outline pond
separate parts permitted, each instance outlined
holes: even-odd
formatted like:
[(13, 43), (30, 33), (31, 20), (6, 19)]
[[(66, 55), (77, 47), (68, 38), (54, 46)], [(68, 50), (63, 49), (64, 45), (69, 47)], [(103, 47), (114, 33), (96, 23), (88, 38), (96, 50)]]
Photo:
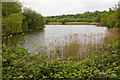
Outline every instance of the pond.
[[(4, 42), (7, 46), (11, 46), (11, 44), (18, 45), (20, 45), (26, 49), (30, 52), (34, 52), (36, 50), (43, 47), (40, 46), (46, 47), (47, 51), (49, 51), (53, 50), (57, 48), (60, 48), (62, 46), (61, 50), (65, 52), (64, 50), (66, 45), (70, 47), (67, 47), (68, 50), (75, 48), (75, 49), (77, 48), (81, 48), (77, 46), (83, 45), (82, 46), (82, 47), (89, 46), (94, 44), (98, 45), (99, 44), (104, 44), (105, 40), (106, 42), (110, 41), (110, 39), (109, 38), (114, 36), (118, 33), (113, 32), (113, 30), (111, 30), (106, 27), (102, 27), (94, 25), (45, 25), (47, 26), (43, 29), (45, 30), (36, 31), (32, 31), (26, 32), (23, 34), (14, 35), (14, 36), (6, 38), (7, 39), (3, 39), (3, 44)], [(106, 37), (107, 35), (108, 37), (106, 41), (105, 39)], [(75, 52), (75, 50), (72, 51)], [(84, 47), (83, 49), (85, 49)]]

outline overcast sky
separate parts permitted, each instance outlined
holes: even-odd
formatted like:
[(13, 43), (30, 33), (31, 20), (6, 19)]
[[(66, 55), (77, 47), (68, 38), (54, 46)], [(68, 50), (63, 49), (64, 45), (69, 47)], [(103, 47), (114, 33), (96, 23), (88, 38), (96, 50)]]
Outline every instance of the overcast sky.
[(31, 9), (36, 11), (36, 12), (40, 13), (44, 16), (53, 16), (67, 14), (72, 14), (83, 13), (87, 11), (92, 11), (92, 12), (97, 10), (101, 11), (105, 10), (109, 10), (110, 7), (112, 7), (120, 1), (120, 0), (20, 0), (21, 3), (22, 1), (23, 6), (26, 7), (31, 8)]

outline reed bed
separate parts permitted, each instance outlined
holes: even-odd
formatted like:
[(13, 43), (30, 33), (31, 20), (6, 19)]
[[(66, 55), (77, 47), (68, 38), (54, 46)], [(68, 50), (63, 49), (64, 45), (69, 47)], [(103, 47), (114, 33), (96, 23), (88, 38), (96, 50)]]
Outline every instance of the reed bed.
[[(99, 54), (103, 51), (98, 50), (98, 48), (102, 48), (104, 44), (107, 44), (108, 43), (113, 39), (118, 36), (118, 34), (117, 29), (112, 30), (110, 29), (113, 32), (108, 33), (110, 32), (104, 33), (96, 33), (98, 34), (94, 33), (86, 34), (80, 33), (82, 34), (75, 33), (75, 34), (64, 37), (65, 38), (60, 41), (58, 45), (54, 45), (57, 43), (57, 39), (53, 39), (54, 43), (50, 43), (49, 46), (49, 48), (45, 48), (48, 50), (45, 50), (49, 52), (46, 53), (42, 55), (44, 55), (48, 56), (48, 59), (51, 59), (58, 58), (58, 59), (62, 57), (66, 57), (71, 56), (75, 58), (76, 61), (81, 60), (87, 57), (92, 57), (92, 54), (97, 53), (95, 52), (99, 53), (95, 55), (101, 55)], [(42, 53), (44, 52), (39, 52)]]

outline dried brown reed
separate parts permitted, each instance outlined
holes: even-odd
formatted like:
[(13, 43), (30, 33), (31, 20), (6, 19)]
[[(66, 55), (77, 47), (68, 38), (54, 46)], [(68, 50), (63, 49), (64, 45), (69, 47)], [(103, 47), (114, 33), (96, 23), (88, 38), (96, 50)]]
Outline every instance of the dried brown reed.
[[(92, 57), (92, 53), (93, 54), (97, 52), (99, 53), (101, 52), (96, 49), (98, 48), (102, 48), (103, 44), (107, 44), (108, 43), (113, 39), (118, 36), (118, 34), (117, 29), (108, 29), (110, 30), (106, 33), (96, 33), (98, 34), (93, 33), (89, 34), (85, 34), (81, 33), (81, 34), (76, 33), (72, 35), (66, 36), (62, 42), (57, 46), (54, 48), (56, 49), (48, 52), (49, 59), (58, 58), (62, 56), (65, 57), (71, 56), (75, 57), (75, 60), (81, 60), (87, 57)], [(96, 55), (98, 55), (97, 53)]]

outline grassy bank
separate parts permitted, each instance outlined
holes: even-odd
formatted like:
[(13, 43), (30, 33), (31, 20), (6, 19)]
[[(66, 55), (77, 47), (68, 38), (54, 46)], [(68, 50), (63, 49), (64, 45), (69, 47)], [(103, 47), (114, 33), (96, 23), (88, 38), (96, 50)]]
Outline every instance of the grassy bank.
[(61, 22), (48, 22), (47, 25), (98, 25), (100, 23), (92, 22), (63, 22), (65, 23)]
[(119, 79), (120, 75), (120, 63), (119, 65), (120, 59), (119, 60), (120, 56), (118, 41), (118, 38), (115, 39), (108, 44), (104, 45), (103, 46), (102, 48), (98, 48), (92, 55), (92, 56), (87, 57), (84, 59), (79, 61), (75, 61), (74, 58), (75, 57), (70, 57), (66, 58), (62, 57), (59, 59), (52, 59), (48, 60), (47, 57), (48, 56), (41, 56), (39, 55), (43, 53), (35, 54), (28, 53), (25, 49), (24, 49), (20, 47), (15, 47), (7, 48), (7, 46), (3, 45), (3, 60), (2, 58), (3, 64), (3, 69), (2, 67), (3, 73), (3, 79), (33, 79), (52, 78), (72, 78), (91, 79)]

